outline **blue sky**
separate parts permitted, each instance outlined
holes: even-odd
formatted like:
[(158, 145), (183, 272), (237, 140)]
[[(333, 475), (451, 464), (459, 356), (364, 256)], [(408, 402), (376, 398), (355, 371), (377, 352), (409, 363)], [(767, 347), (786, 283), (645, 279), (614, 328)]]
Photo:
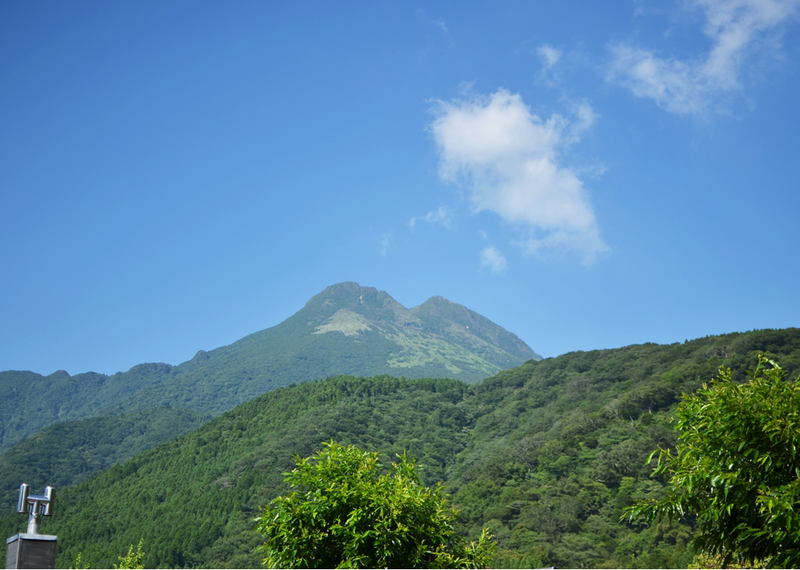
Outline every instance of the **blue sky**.
[(599, 2), (38, 2), (0, 2), (0, 369), (115, 373), (142, 362), (177, 363), (283, 321), (328, 285), (347, 280), (384, 290), (409, 308), (436, 294), (467, 306), (516, 334), (543, 356), (649, 342), (670, 343), (712, 334), (800, 325), (798, 231), (800, 163), (800, 0), (715, 0)]

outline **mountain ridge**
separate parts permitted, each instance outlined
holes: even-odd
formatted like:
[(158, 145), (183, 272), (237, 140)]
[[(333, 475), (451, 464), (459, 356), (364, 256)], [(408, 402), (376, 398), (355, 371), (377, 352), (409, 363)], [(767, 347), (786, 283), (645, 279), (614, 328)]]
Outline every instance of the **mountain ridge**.
[(199, 350), (192, 359), (180, 364), (144, 363), (109, 376), (88, 372), (70, 376), (62, 370), (46, 377), (27, 371), (0, 372), (0, 391), (9, 396), (0, 401), (0, 451), (53, 423), (90, 417), (140, 412), (160, 405), (217, 415), (250, 399), (281, 386), (343, 374), (366, 376), (389, 374), (410, 377), (451, 377), (473, 383), (514, 365), (541, 358), (518, 337), (467, 308), (437, 296), (412, 309), (405, 308), (386, 292), (349, 281), (330, 286), (307, 301), (304, 307), (278, 325), (250, 334), (231, 344), (207, 351)]

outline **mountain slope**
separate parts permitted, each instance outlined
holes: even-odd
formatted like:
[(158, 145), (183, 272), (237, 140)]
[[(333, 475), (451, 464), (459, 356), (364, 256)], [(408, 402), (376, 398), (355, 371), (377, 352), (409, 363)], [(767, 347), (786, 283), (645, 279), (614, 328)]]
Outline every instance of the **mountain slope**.
[[(194, 432), (146, 452), (75, 487), (61, 490), (55, 517), (44, 521), (41, 531), (59, 535), (59, 565), (69, 565), (79, 550), (93, 565), (108, 566), (143, 536), (148, 566), (259, 567), (258, 536), (252, 531), (258, 507), (285, 490), (282, 473), (293, 466), (292, 454), (308, 456), (330, 438), (383, 453), (390, 458), (404, 449), (426, 467), (422, 476), (428, 485), (442, 480), (461, 511), (465, 532), (472, 536), (487, 524), (499, 539), (496, 567), (686, 567), (693, 554), (686, 548), (693, 531), (691, 519), (651, 526), (618, 522), (621, 510), (635, 499), (660, 495), (663, 483), (650, 478), (644, 459), (656, 445), (669, 446), (676, 440), (669, 418), (682, 393), (692, 391), (713, 377), (720, 364), (732, 367), (740, 380), (755, 363), (759, 352), (775, 357), (794, 378), (800, 369), (800, 329), (724, 335), (669, 345), (646, 344), (611, 350), (572, 353), (539, 362), (531, 361), (471, 386), (455, 380), (338, 377), (273, 391), (222, 415)], [(24, 516), (10, 515), (0, 518), (0, 531), (9, 536), (24, 526)]]
[[(237, 381), (226, 380), (224, 389), (231, 390), (231, 401), (241, 402), (274, 388), (307, 379), (316, 379), (343, 374), (370, 376), (382, 374), (402, 375), (408, 377), (451, 377), (470, 382), (475, 382), (509, 367), (540, 357), (515, 336), (468, 309), (439, 297), (436, 310), (406, 309), (385, 292), (351, 283), (343, 283), (328, 288), (311, 299), (304, 308), (278, 326), (251, 335), (231, 345), (198, 355), (191, 361), (180, 366), (173, 385), (196, 383), (198, 376), (221, 377), (221, 372)], [(204, 411), (217, 413), (232, 406), (212, 401), (211, 408), (201, 407)], [(473, 332), (466, 328), (470, 322), (478, 323)]]
[(59, 423), (47, 427), (0, 454), (0, 512), (8, 512), (15, 508), (20, 483), (25, 482), (36, 488), (42, 489), (49, 484), (59, 489), (79, 483), (113, 465), (175, 437), (194, 430), (208, 421), (211, 417), (195, 412), (161, 407), (134, 414), (105, 417), (98, 417)]
[(0, 452), (49, 425), (99, 415), (110, 402), (119, 402), (147, 386), (162, 383), (169, 375), (174, 367), (164, 364), (142, 364), (134, 367), (126, 373), (119, 373), (111, 376), (90, 372), (71, 376), (65, 371), (58, 371), (48, 376), (44, 376), (28, 371), (12, 371), (0, 372), (0, 393), (4, 394), (0, 401)]
[(539, 357), (519, 338), (463, 306), (436, 297), (409, 311), (385, 292), (353, 283), (343, 283), (329, 287), (308, 301), (304, 308), (277, 326), (250, 335), (232, 344), (209, 351), (199, 351), (192, 360), (175, 367), (164, 363), (139, 365), (126, 372), (108, 376), (92, 373), (71, 376), (62, 371), (46, 377), (30, 372), (0, 372), (0, 392), (7, 396), (0, 401), (0, 452), (51, 423), (95, 416), (137, 412), (164, 405), (216, 415), (257, 396), (282, 386), (343, 374), (368, 376), (382, 374), (412, 377), (450, 377), (473, 383), (507, 368)]

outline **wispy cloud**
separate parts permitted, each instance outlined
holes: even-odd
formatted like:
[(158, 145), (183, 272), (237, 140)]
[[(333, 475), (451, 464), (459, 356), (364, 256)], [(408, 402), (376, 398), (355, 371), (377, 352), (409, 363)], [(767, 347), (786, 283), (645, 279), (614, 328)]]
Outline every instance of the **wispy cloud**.
[(385, 257), (392, 244), (392, 232), (388, 232), (378, 237), (378, 250), (381, 256)]
[(540, 46), (537, 52), (542, 62), (543, 71), (549, 71), (560, 59), (562, 54), (561, 51), (545, 43), (544, 45)]
[(432, 17), (425, 9), (418, 9), (416, 12), (417, 16), (423, 20), (428, 25), (438, 28), (442, 36), (451, 47), (454, 47), (453, 38), (444, 19)]
[(694, 0), (691, 5), (705, 10), (706, 21), (703, 31), (713, 44), (709, 52), (690, 60), (658, 57), (654, 52), (622, 43), (611, 46), (612, 61), (607, 74), (607, 80), (627, 87), (638, 97), (653, 99), (661, 107), (675, 114), (695, 114), (705, 111), (718, 95), (741, 88), (740, 74), (746, 58), (757, 47), (757, 40), (798, 14), (800, 0)]
[(581, 181), (571, 169), (560, 163), (559, 152), (579, 140), (596, 118), (588, 103), (576, 106), (576, 118), (571, 121), (555, 113), (546, 121), (531, 113), (520, 96), (501, 89), (489, 96), (475, 96), (438, 104), (438, 115), (430, 126), (440, 154), (439, 174), (443, 180), (458, 183), (467, 189), (473, 212), (492, 211), (508, 222), (516, 224), (522, 232), (521, 243), (527, 252), (539, 255), (569, 252), (577, 253), (585, 263), (592, 263), (599, 254), (609, 249), (600, 237), (596, 221)]
[(409, 226), (413, 229), (418, 221), (430, 223), (440, 224), (448, 229), (451, 227), (452, 221), (452, 215), (448, 209), (444, 207), (439, 207), (437, 210), (428, 212), (425, 216), (417, 217), (412, 217), (409, 221)]
[(538, 80), (543, 82), (549, 86), (553, 86), (556, 79), (556, 75), (554, 69), (556, 65), (562, 57), (562, 52), (548, 44), (543, 44), (538, 49), (536, 53), (541, 61), (542, 65), (537, 77)]
[(548, 44), (540, 45), (538, 52), (542, 62), (542, 67), (546, 72), (555, 65), (561, 57), (561, 51)]
[(508, 264), (506, 258), (495, 248), (491, 246), (483, 248), (480, 252), (480, 260), (481, 268), (486, 268), (490, 269), (492, 273), (497, 274), (503, 273), (506, 269)]

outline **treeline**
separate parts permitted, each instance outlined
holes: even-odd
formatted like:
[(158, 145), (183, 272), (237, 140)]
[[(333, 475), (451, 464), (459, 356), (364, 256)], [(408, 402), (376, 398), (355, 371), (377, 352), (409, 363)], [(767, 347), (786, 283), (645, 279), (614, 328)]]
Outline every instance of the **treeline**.
[[(69, 566), (79, 551), (90, 565), (108, 567), (143, 537), (148, 567), (260, 567), (259, 537), (253, 530), (255, 517), (266, 502), (286, 491), (282, 473), (294, 467), (293, 455), (309, 456), (331, 439), (392, 456), (405, 450), (425, 467), (421, 476), (428, 485), (442, 480), (453, 504), (461, 509), (462, 532), (474, 539), (482, 526), (489, 526), (499, 543), (494, 564), (501, 567), (686, 567), (693, 556), (687, 545), (694, 532), (692, 519), (650, 526), (619, 521), (623, 509), (638, 498), (659, 497), (664, 483), (650, 477), (651, 468), (643, 464), (656, 445), (669, 446), (676, 441), (669, 417), (680, 397), (714, 377), (720, 365), (730, 366), (742, 380), (746, 369), (755, 366), (759, 352), (776, 358), (792, 377), (800, 371), (800, 329), (725, 335), (664, 346), (649, 344), (610, 350), (572, 353), (506, 371), (473, 386), (453, 380), (407, 380), (384, 376), (369, 378), (339, 377), (276, 390), (226, 413), (197, 430), (137, 456), (69, 489), (59, 490), (54, 518), (43, 523), (40, 531), (59, 535), (59, 566)], [(10, 536), (25, 527), (22, 515), (0, 517), (0, 533)]]

